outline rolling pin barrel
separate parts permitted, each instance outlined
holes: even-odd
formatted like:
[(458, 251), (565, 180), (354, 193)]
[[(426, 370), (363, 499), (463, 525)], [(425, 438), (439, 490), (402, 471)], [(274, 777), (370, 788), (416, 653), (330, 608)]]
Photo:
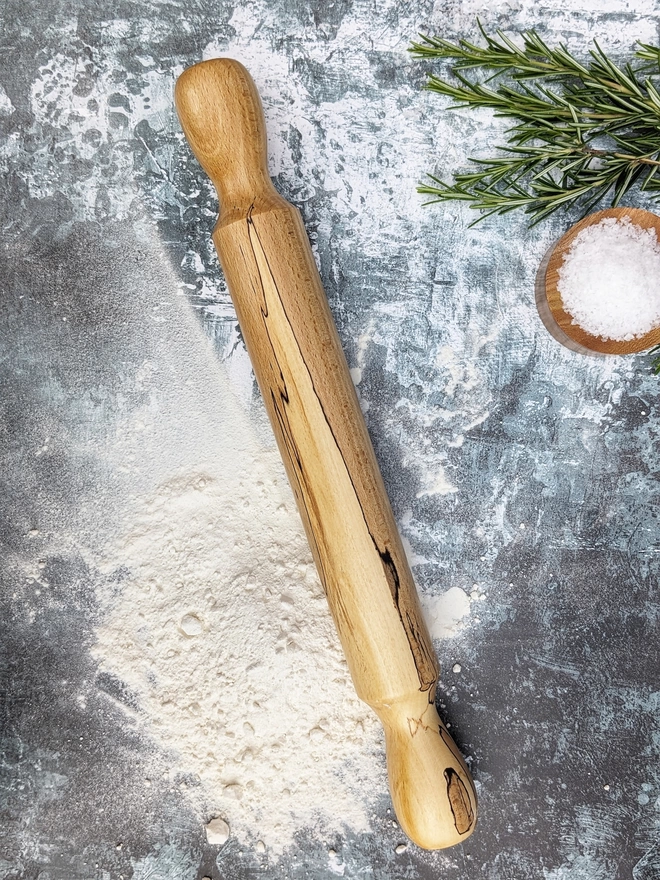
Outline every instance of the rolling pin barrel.
[(358, 695), (376, 711), (384, 727), (390, 788), (399, 823), (413, 841), (428, 849), (444, 848), (467, 839), (476, 822), (476, 798), (473, 783), (460, 753), (433, 706), (439, 669), (410, 571), (339, 340), (299, 212), (276, 192), (268, 175), (265, 126), (257, 89), (243, 65), (231, 59), (215, 59), (188, 68), (176, 82), (176, 105), (182, 126), (194, 153), (218, 190), (221, 212), (213, 236), (251, 361), (292, 487)]

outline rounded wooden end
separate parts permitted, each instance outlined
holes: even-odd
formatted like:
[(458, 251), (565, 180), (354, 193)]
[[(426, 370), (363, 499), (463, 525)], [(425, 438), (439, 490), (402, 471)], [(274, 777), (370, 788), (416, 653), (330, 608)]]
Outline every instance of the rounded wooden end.
[(630, 340), (611, 340), (592, 335), (574, 322), (572, 317), (564, 308), (561, 295), (558, 289), (559, 271), (565, 256), (580, 231), (607, 218), (628, 218), (632, 223), (645, 229), (653, 228), (660, 240), (660, 216), (646, 210), (627, 208), (613, 208), (592, 213), (571, 227), (541, 264), (537, 281), (537, 305), (542, 320), (548, 330), (561, 343), (575, 351), (588, 354), (594, 353), (614, 355), (622, 355), (638, 353), (660, 344), (660, 326), (644, 335)]
[(260, 98), (251, 76), (239, 61), (228, 58), (217, 58), (197, 63), (180, 74), (175, 86), (175, 104), (181, 125), (194, 154), (218, 190), (221, 203), (247, 205), (265, 191), (270, 193), (273, 187), (268, 174), (266, 130)]
[(477, 817), (477, 799), (474, 784), (461, 754), (438, 715), (433, 703), (428, 702), (427, 695), (419, 694), (412, 698), (376, 708), (384, 726), (388, 773), (393, 806), (402, 829), (414, 843), (425, 849), (431, 850), (447, 848), (467, 840), (475, 828)]

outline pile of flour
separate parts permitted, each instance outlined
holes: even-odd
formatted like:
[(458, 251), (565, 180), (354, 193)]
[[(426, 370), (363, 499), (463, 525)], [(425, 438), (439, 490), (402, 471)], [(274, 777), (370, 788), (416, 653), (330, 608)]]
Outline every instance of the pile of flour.
[[(208, 814), (225, 817), (233, 834), (246, 842), (262, 841), (269, 852), (279, 853), (302, 827), (311, 827), (324, 838), (344, 829), (367, 830), (374, 802), (387, 791), (382, 732), (374, 714), (356, 696), (277, 450), (258, 446), (248, 420), (236, 404), (230, 430), (220, 434), (204, 445), (204, 468), (181, 468), (143, 496), (137, 495), (121, 535), (106, 551), (105, 570), (122, 572), (122, 590), (103, 597), (106, 613), (93, 651), (102, 669), (120, 678), (138, 698), (147, 735), (173, 757), (173, 771), (199, 776)], [(432, 630), (446, 637), (468, 611), (469, 600), (456, 602), (455, 590), (426, 603)]]
[[(346, 828), (367, 831), (376, 801), (388, 793), (382, 731), (373, 711), (357, 698), (287, 479), (260, 401), (254, 399), (251, 372), (227, 370), (180, 296), (162, 295), (173, 282), (154, 276), (153, 302), (145, 302), (146, 313), (158, 316), (157, 330), (149, 338), (148, 358), (124, 367), (123, 390), (132, 405), (123, 408), (104, 454), (116, 484), (117, 511), (101, 525), (92, 563), (107, 574), (108, 590), (100, 594), (101, 619), (93, 651), (101, 670), (121, 680), (133, 694), (145, 735), (170, 762), (170, 776), (198, 777), (200, 785), (185, 788), (205, 821), (217, 815), (227, 821), (232, 836), (274, 855), (282, 851), (300, 829), (309, 828), (321, 839), (331, 839)], [(427, 603), (433, 631), (444, 636), (468, 613), (469, 599), (456, 589)]]
[(163, 483), (141, 506), (111, 555), (130, 572), (119, 597), (113, 600), (104, 624), (98, 631), (95, 652), (104, 669), (121, 678), (138, 697), (151, 735), (176, 758), (177, 769), (200, 778), (211, 813), (224, 816), (239, 838), (263, 841), (267, 847), (279, 852), (299, 828), (316, 825), (325, 833), (341, 830), (343, 822), (357, 830), (368, 828), (369, 802), (387, 790), (380, 731), (372, 712), (356, 697), (292, 498), (278, 466), (266, 455), (246, 474), (231, 473), (231, 461), (218, 461), (218, 469), (180, 473)]

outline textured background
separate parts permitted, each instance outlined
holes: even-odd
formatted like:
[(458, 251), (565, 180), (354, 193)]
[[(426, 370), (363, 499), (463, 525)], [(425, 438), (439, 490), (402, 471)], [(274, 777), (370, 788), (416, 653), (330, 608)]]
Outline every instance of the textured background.
[[(339, 0), (117, 2), (5, 0), (0, 11), (1, 250), (2, 518), (0, 877), (5, 878), (363, 877), (559, 880), (656, 880), (660, 875), (660, 713), (658, 619), (658, 385), (645, 358), (586, 359), (563, 349), (546, 333), (534, 309), (534, 278), (543, 254), (576, 217), (560, 216), (530, 231), (516, 214), (468, 229), (469, 210), (454, 206), (422, 208), (414, 187), (427, 169), (447, 174), (494, 144), (501, 129), (489, 116), (444, 111), (442, 101), (420, 91), (426, 67), (408, 58), (405, 47), (420, 30), (476, 38), (476, 19), (514, 32), (533, 25), (550, 41), (564, 40), (581, 55), (591, 38), (622, 59), (638, 39), (657, 42), (660, 9), (654, 0), (592, 2)], [(131, 413), (145, 406), (145, 390), (134, 378), (141, 364), (175, 339), (172, 322), (182, 308), (196, 315), (243, 406), (264, 433), (262, 413), (210, 239), (216, 210), (213, 191), (182, 140), (170, 95), (182, 68), (217, 53), (235, 56), (249, 67), (263, 96), (275, 184), (303, 213), (398, 520), (411, 549), (417, 582), (430, 595), (455, 586), (485, 594), (453, 639), (436, 644), (443, 667), (442, 709), (472, 765), (481, 800), (480, 827), (467, 844), (440, 854), (410, 848), (398, 856), (384, 796), (370, 834), (345, 834), (339, 842), (340, 862), (328, 863), (327, 842), (306, 830), (276, 864), (228, 843), (219, 860), (179, 790), (143, 786), (146, 738), (106, 696), (90, 651), (99, 617), (96, 593), (105, 576), (88, 561), (113, 525), (122, 493), (150, 485), (148, 461), (127, 470), (117, 433)], [(160, 410), (156, 394), (154, 420), (176, 422), (176, 412)]]

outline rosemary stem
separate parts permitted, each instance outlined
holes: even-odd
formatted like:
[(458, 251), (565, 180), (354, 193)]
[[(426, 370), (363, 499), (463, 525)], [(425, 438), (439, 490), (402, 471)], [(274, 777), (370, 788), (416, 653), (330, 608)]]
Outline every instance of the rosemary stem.
[(615, 206), (634, 185), (656, 197), (660, 196), (660, 70), (656, 64), (650, 68), (648, 63), (660, 57), (660, 49), (641, 43), (632, 62), (617, 66), (594, 41), (587, 62), (578, 61), (563, 44), (551, 49), (533, 29), (522, 33), (522, 48), (500, 31), (489, 36), (479, 21), (479, 28), (486, 44), (480, 47), (462, 39), (456, 45), (444, 39), (428, 37), (410, 47), (417, 58), (450, 60), (455, 82), (430, 74), (426, 87), (450, 99), (453, 107), (490, 108), (497, 116), (515, 120), (498, 155), (490, 159), (470, 159), (471, 168), (456, 174), (451, 184), (434, 178), (434, 186), (419, 187), (439, 201), (455, 199), (467, 202), (486, 216), (524, 207), (534, 224), (559, 208), (581, 207), (586, 213), (608, 195)]
[[(647, 156), (638, 156), (621, 153), (613, 153), (614, 158), (630, 161), (631, 163), (655, 166), (660, 168), (660, 160), (652, 159)], [(660, 150), (660, 143), (659, 148)]]

